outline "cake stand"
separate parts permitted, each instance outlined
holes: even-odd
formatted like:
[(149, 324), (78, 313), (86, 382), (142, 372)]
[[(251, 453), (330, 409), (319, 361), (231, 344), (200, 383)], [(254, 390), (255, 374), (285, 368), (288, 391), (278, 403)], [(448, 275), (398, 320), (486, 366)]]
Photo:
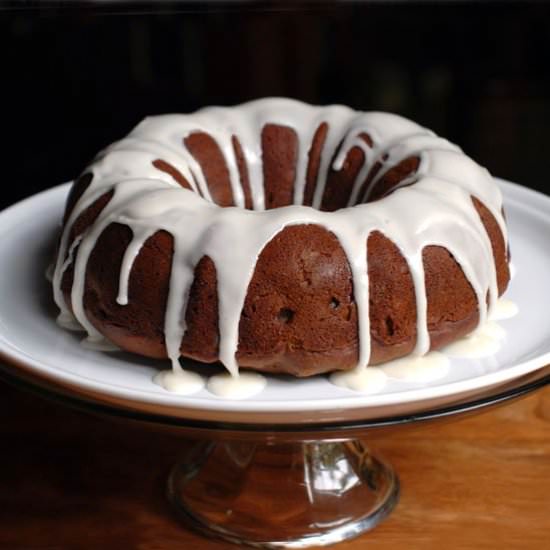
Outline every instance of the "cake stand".
[[(546, 246), (550, 238), (550, 198), (502, 181), (516, 273), (507, 296), (519, 305), (519, 315), (501, 323), (508, 335), (499, 352), (482, 360), (453, 360), (448, 376), (427, 384), (391, 380), (379, 394), (365, 395), (331, 385), (326, 377), (299, 380), (271, 376), (262, 395), (242, 401), (220, 399), (204, 390), (192, 396), (178, 396), (152, 384), (153, 373), (166, 364), (119, 353), (104, 353), (83, 348), (79, 335), (61, 330), (53, 321), (56, 312), (43, 274), (62, 212), (67, 186), (61, 186), (28, 199), (0, 213), (0, 358), (0, 375), (10, 383), (71, 406), (126, 421), (141, 422), (145, 429), (170, 430), (197, 441), (181, 447), (186, 450), (168, 475), (167, 494), (181, 518), (192, 528), (227, 541), (261, 547), (301, 548), (338, 542), (366, 532), (388, 515), (398, 500), (399, 482), (391, 466), (370, 450), (367, 441), (373, 433), (397, 437), (401, 429), (421, 426), (430, 421), (463, 417), (518, 398), (550, 383), (550, 315), (545, 304), (550, 302), (550, 290), (544, 276), (550, 269)], [(187, 367), (210, 375), (217, 369), (188, 363)]]

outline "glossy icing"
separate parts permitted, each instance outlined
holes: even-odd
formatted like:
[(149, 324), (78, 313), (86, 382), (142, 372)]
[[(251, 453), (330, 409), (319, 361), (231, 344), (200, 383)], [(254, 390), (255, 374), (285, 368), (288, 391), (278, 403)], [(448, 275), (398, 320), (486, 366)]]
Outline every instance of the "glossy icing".
[(338, 372), (330, 374), (330, 381), (335, 385), (365, 394), (376, 394), (383, 390), (386, 384), (388, 377), (380, 367), (370, 367), (368, 368), (354, 369), (350, 371)]
[(488, 321), (468, 335), (444, 347), (441, 351), (450, 357), (461, 358), (470, 358), (468, 359), (487, 357), (493, 355), (498, 352), (506, 336), (506, 332), (504, 328), (494, 321)]
[(443, 378), (448, 374), (450, 367), (450, 359), (445, 355), (437, 351), (432, 351), (422, 356), (409, 356), (393, 360), (381, 365), (381, 370), (390, 378), (398, 379), (406, 382), (421, 383), (426, 383), (438, 380)]
[(516, 303), (508, 299), (500, 298), (497, 302), (490, 316), (490, 321), (496, 321), (508, 319), (513, 317), (519, 313), (519, 309)]
[[(196, 263), (206, 254), (213, 260), (217, 271), (219, 310), (219, 358), (231, 375), (236, 378), (239, 373), (235, 355), (238, 343), (238, 329), (241, 312), (258, 257), (265, 245), (286, 226), (298, 224), (319, 224), (336, 235), (348, 259), (353, 277), (354, 297), (357, 305), (360, 352), (357, 370), (365, 369), (370, 357), (369, 295), (366, 244), (369, 234), (379, 230), (398, 246), (409, 266), (413, 278), (417, 309), (417, 340), (414, 356), (426, 355), (430, 346), (426, 315), (427, 305), (422, 256), (424, 246), (442, 245), (452, 253), (476, 293), (479, 310), (479, 326), (483, 326), (498, 297), (496, 274), (490, 241), (470, 197), (477, 197), (495, 217), (506, 240), (501, 193), (488, 172), (462, 153), (458, 147), (414, 123), (396, 115), (378, 112), (360, 113), (343, 106), (315, 107), (289, 99), (271, 98), (247, 103), (233, 108), (211, 107), (189, 115), (166, 115), (146, 118), (125, 138), (106, 148), (86, 169), (94, 179), (73, 210), (63, 231), (53, 278), (54, 296), (65, 326), (72, 317), (61, 290), (62, 274), (71, 263), (74, 267), (74, 281), (71, 294), (74, 321), (85, 329), (90, 343), (98, 344), (104, 339), (86, 317), (83, 301), (87, 261), (100, 235), (110, 223), (126, 224), (134, 235), (124, 257), (119, 276), (118, 304), (128, 304), (128, 282), (133, 262), (147, 238), (162, 229), (174, 236), (174, 252), (165, 322), (165, 342), (175, 373), (180, 373), (180, 344), (186, 329), (184, 314)], [(299, 140), (293, 205), (265, 211), (261, 142), (262, 127), (269, 123), (293, 127)], [(213, 137), (225, 157), (235, 206), (222, 208), (213, 203), (202, 168), (184, 145), (185, 138), (198, 130)], [(367, 158), (354, 183), (348, 207), (332, 212), (319, 211), (330, 169), (340, 170), (351, 148), (360, 147)], [(388, 169), (412, 155), (421, 159), (416, 174), (384, 199), (366, 204), (370, 191)], [(313, 198), (313, 208), (303, 206), (308, 154), (315, 131), (324, 122), (328, 128)], [(110, 190), (114, 195), (93, 224), (71, 244), (68, 231), (80, 214), (98, 198)], [(244, 195), (232, 141), (237, 136), (247, 165), (254, 209), (244, 210)], [(171, 176), (152, 165), (159, 158), (169, 163), (188, 180), (193, 190), (183, 189)], [(359, 196), (365, 176), (377, 161), (383, 165), (363, 196)], [(359, 137), (365, 133), (372, 137), (372, 147)]]

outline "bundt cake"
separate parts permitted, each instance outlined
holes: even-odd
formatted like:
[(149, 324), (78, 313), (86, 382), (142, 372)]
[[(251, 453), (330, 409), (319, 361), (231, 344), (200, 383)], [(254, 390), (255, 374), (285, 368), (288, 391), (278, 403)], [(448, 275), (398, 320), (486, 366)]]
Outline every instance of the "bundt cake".
[(75, 181), (68, 196), (62, 234), (59, 241), (53, 284), (61, 322), (76, 321), (94, 342), (104, 338), (125, 350), (153, 358), (170, 358), (177, 367), (180, 355), (206, 363), (220, 362), (234, 375), (242, 368), (304, 376), (381, 363), (410, 354), (424, 355), (468, 334), (481, 324), (509, 282), (508, 249), (501, 194), (490, 174), (446, 140), (400, 116), (378, 112), (356, 112), (344, 106), (315, 107), (294, 100), (273, 98), (255, 101), (232, 108), (210, 107), (189, 115), (168, 115), (145, 118), (128, 136), (104, 149)]

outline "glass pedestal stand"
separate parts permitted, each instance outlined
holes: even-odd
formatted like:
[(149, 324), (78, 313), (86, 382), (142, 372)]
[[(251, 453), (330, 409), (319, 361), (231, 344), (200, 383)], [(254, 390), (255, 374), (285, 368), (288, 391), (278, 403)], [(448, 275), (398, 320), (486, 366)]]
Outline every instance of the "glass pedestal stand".
[(167, 494), (174, 509), (187, 526), (207, 536), (219, 538), (232, 543), (260, 548), (303, 548), (329, 545), (355, 537), (373, 528), (387, 516), (397, 504), (399, 496), (398, 478), (391, 466), (371, 451), (365, 441), (373, 434), (393, 437), (403, 429), (421, 429), (424, 422), (460, 418), (478, 413), (528, 394), (550, 383), (550, 365), (503, 386), (488, 389), (444, 407), (423, 409), (420, 402), (414, 413), (356, 421), (344, 421), (338, 424), (245, 424), (190, 420), (178, 417), (136, 410), (132, 402), (111, 404), (56, 386), (0, 363), (0, 378), (15, 386), (72, 407), (120, 421), (140, 422), (144, 428), (180, 435), (186, 439), (185, 453), (179, 456), (168, 477)]
[(550, 383), (550, 366), (503, 386), (490, 389), (445, 407), (418, 411), (412, 414), (337, 425), (312, 425), (296, 427), (251, 425), (243, 426), (227, 425), (223, 430), (186, 429), (188, 435), (203, 438), (190, 444), (171, 471), (168, 480), (168, 498), (179, 516), (190, 528), (203, 534), (237, 544), (263, 548), (302, 548), (331, 545), (360, 535), (373, 528), (391, 513), (399, 500), (399, 480), (393, 468), (370, 449), (365, 441), (372, 434), (394, 436), (403, 429), (422, 428), (422, 423), (461, 418), (479, 413), (521, 397)]
[(235, 543), (265, 548), (302, 548), (328, 545), (357, 536), (375, 526), (389, 514), (398, 501), (399, 485), (394, 469), (374, 454), (359, 439), (337, 442), (327, 441), (278, 443), (241, 441), (197, 442), (172, 470), (168, 482), (168, 496), (182, 518), (195, 530)]

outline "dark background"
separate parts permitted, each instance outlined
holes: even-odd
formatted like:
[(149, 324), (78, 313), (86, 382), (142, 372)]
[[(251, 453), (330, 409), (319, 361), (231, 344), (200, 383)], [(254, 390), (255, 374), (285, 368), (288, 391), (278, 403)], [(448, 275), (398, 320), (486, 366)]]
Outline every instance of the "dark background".
[(0, 208), (38, 191), (75, 177), (97, 150), (125, 134), (147, 114), (191, 111), (208, 104), (233, 104), (261, 96), (284, 95), (319, 104), (344, 103), (360, 110), (390, 110), (411, 118), (455, 142), (496, 175), (550, 193), (546, 177), (550, 147), (550, 9), (545, 3), (413, 3), (408, 2), (305, 4), (287, 3), (167, 4), (1, 2), (0, 7), (0, 87), (3, 98), (2, 134), (4, 138)]

